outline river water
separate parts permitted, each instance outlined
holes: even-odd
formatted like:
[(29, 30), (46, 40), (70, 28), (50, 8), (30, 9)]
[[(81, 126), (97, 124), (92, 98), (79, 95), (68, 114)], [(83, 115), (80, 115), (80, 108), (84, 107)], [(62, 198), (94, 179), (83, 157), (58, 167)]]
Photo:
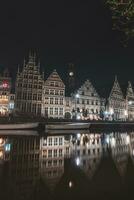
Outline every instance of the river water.
[(25, 135), (25, 131), (20, 132), (20, 136), (15, 135), (15, 133), (5, 132), (1, 133), (0, 140), (0, 199), (5, 200), (38, 200), (42, 199), (49, 200), (72, 200), (92, 199), (90, 200), (102, 199), (106, 200), (110, 199), (129, 199), (133, 197), (134, 189), (134, 132), (122, 132), (100, 133), (74, 132), (76, 133), (53, 133), (41, 135), (28, 131)]

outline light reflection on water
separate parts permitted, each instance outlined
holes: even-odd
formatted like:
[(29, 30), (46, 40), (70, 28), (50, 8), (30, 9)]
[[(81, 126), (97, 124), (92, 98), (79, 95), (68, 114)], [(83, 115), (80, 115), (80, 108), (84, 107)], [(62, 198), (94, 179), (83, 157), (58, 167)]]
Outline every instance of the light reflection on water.
[(23, 136), (7, 136), (9, 135), (0, 136), (0, 189), (1, 199), (12, 199), (16, 200), (23, 199), (27, 200), (32, 199), (65, 199), (96, 199), (100, 198), (107, 199), (122, 199), (129, 198), (129, 195), (133, 195), (134, 175), (134, 132), (128, 132), (121, 133), (117, 132), (107, 133), (78, 133), (76, 134), (68, 134), (36, 136), (31, 135)]

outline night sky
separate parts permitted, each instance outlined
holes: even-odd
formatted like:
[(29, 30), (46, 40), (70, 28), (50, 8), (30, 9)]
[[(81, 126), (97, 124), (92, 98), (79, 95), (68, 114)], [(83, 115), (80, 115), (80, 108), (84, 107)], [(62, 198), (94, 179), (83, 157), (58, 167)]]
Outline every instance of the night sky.
[(75, 3), (67, 1), (55, 1), (47, 0), (43, 3), (40, 1), (36, 1), (36, 5), (33, 1), (6, 1), (1, 3), (0, 10), (0, 68), (7, 67), (9, 68), (12, 75), (15, 76), (15, 72), (17, 68), (17, 65), (22, 63), (25, 56), (30, 48), (36, 49), (37, 50), (41, 60), (41, 68), (44, 68), (46, 76), (54, 69), (56, 68), (59, 73), (64, 79), (66, 73), (62, 73), (67, 69), (67, 63), (72, 62), (75, 64), (76, 70), (82, 81), (87, 78), (99, 85), (103, 85), (108, 84), (113, 81), (115, 74), (117, 74), (120, 82), (123, 83), (130, 79), (134, 85), (134, 40), (130, 40), (128, 45), (125, 49), (120, 42), (120, 35), (116, 32), (112, 31), (112, 25), (111, 16), (109, 10), (104, 7), (103, 0), (83, 1), (76, 1)]

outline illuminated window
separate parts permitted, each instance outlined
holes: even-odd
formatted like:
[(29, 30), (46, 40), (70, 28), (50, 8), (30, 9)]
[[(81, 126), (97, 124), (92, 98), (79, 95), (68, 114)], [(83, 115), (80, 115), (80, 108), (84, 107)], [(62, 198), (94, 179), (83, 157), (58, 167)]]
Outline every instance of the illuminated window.
[(38, 100), (41, 101), (42, 99), (42, 95), (40, 94), (38, 94)]
[(58, 145), (58, 138), (54, 138), (54, 144), (55, 146)]
[(14, 103), (9, 103), (9, 109), (14, 109)]
[(59, 149), (59, 157), (62, 157), (62, 153), (63, 153), (62, 149)]
[(45, 94), (49, 94), (49, 90), (47, 88), (45, 91)]
[(59, 145), (63, 145), (63, 138), (59, 138)]
[(54, 157), (57, 157), (57, 149), (54, 149)]
[(62, 90), (60, 90), (60, 95), (64, 95), (64, 91)]
[(50, 98), (50, 104), (53, 104), (53, 98)]
[(48, 145), (51, 146), (52, 146), (52, 138), (49, 138), (48, 141)]
[(50, 86), (54, 86), (54, 82), (50, 82)]
[(48, 107), (45, 107), (45, 115), (48, 115)]
[(50, 90), (50, 94), (53, 95), (54, 95), (54, 90)]
[(55, 108), (55, 115), (58, 115), (58, 108)]
[(59, 115), (63, 115), (63, 108), (59, 108)]
[(61, 160), (59, 160), (59, 166), (62, 166), (63, 165), (63, 161)]
[(55, 98), (55, 104), (58, 104), (58, 98)]
[(52, 157), (52, 150), (48, 150), (48, 157)]
[(37, 94), (33, 94), (33, 100), (37, 100)]
[(55, 90), (55, 95), (59, 95), (59, 91), (57, 90)]
[(60, 105), (63, 105), (63, 98), (60, 98)]
[(50, 108), (50, 115), (53, 115), (53, 108)]

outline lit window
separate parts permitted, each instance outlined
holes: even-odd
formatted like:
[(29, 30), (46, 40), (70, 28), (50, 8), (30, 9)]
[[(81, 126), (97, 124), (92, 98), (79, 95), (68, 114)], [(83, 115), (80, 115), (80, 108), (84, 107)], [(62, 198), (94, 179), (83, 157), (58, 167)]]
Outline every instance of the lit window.
[(50, 108), (50, 115), (53, 115), (53, 108)]
[(52, 138), (49, 138), (48, 143), (49, 146), (52, 146)]
[(64, 95), (64, 91), (62, 90), (60, 90), (60, 95)]
[(54, 138), (54, 144), (55, 146), (58, 145), (58, 138)]
[(63, 108), (59, 108), (59, 115), (63, 115)]
[(63, 138), (59, 138), (59, 145), (63, 145)]
[(58, 98), (55, 98), (55, 104), (58, 104)]
[(58, 115), (58, 108), (55, 108), (55, 115)]

